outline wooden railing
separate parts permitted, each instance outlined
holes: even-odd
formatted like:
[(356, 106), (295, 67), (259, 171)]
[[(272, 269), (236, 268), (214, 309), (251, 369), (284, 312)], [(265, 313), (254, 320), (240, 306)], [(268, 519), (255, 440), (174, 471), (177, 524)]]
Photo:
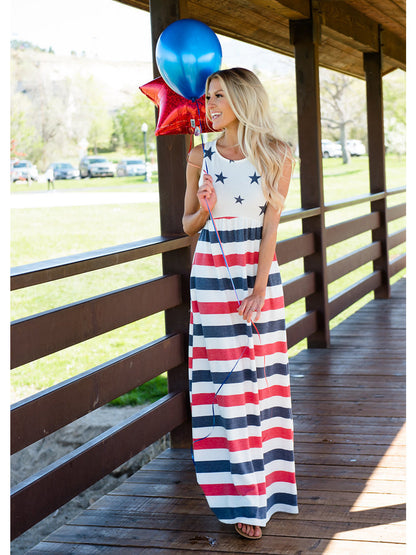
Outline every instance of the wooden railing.
[[(171, 333), (14, 404), (11, 408), (11, 442), (13, 454), (162, 373), (168, 372), (168, 394), (142, 411), (112, 428), (15, 486), (11, 494), (12, 539), (16, 537), (152, 443), (181, 426), (190, 426), (186, 375), (182, 376), (187, 360), (187, 335), (180, 331)], [(11, 356), (13, 368), (156, 313), (185, 305), (189, 302), (187, 276), (174, 273), (11, 322)], [(191, 252), (194, 240), (186, 236), (160, 237), (87, 253), (14, 268), (11, 273), (11, 289), (15, 290), (163, 253)], [(364, 232), (379, 229), (380, 213), (374, 210), (375, 202), (403, 192), (406, 188), (398, 188), (385, 193), (371, 194), (325, 206), (325, 212), (370, 202), (372, 212), (325, 229), (326, 244), (325, 248)], [(327, 265), (326, 283), (330, 283), (369, 262), (379, 260), (383, 255), (381, 241), (377, 240)], [(379, 288), (386, 276), (376, 268), (372, 273), (329, 300), (329, 319), (334, 317), (368, 293)], [(316, 238), (312, 231), (277, 243), (278, 258), (281, 265), (311, 256), (316, 252)], [(286, 306), (317, 293), (319, 281), (314, 272), (308, 271), (283, 284)], [(305, 313), (287, 325), (288, 345), (292, 346), (316, 332), (323, 319), (316, 309)], [(281, 223), (314, 217), (321, 214), (321, 208), (284, 212)], [(405, 254), (389, 262), (388, 280), (405, 266)], [(405, 215), (405, 204), (399, 204), (387, 209), (387, 220), (392, 221)], [(388, 250), (405, 241), (405, 228), (388, 236)]]

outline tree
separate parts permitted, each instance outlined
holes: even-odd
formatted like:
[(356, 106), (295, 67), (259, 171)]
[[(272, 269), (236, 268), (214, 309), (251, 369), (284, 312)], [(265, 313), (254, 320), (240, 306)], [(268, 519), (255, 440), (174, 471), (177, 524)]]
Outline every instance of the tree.
[(106, 148), (111, 144), (113, 132), (113, 122), (102, 95), (101, 88), (91, 75), (86, 77), (78, 74), (71, 78), (52, 71), (48, 62), (54, 54), (36, 51), (29, 46), (26, 50), (12, 50), (12, 71), (11, 136), (18, 151), (22, 151), (34, 162), (45, 168), (51, 161), (78, 157), (80, 153), (79, 144), (82, 138), (88, 138), (90, 143), (95, 149)]
[(31, 123), (28, 115), (31, 111), (31, 104), (24, 94), (20, 93), (12, 94), (11, 103), (10, 136), (11, 138), (11, 158), (28, 158), (32, 160), (36, 163), (42, 155), (43, 143), (39, 134), (35, 126)]
[(144, 150), (143, 136), (141, 129), (143, 123), (147, 123), (149, 127), (148, 130), (148, 136), (151, 137), (155, 130), (155, 125), (154, 104), (140, 92), (135, 95), (133, 103), (124, 106), (118, 110), (114, 116), (114, 131), (117, 137), (119, 144), (129, 149), (136, 149)]
[(261, 78), (269, 97), (272, 113), (275, 119), (279, 136), (293, 145), (296, 145), (298, 141), (297, 122), (296, 89), (296, 85), (294, 75), (290, 74), (286, 76), (280, 75), (272, 79)]
[(359, 82), (358, 80), (343, 74), (321, 68), (320, 73), (321, 103), (321, 118), (323, 123), (323, 127), (331, 131), (336, 131), (342, 147), (344, 164), (349, 163), (349, 153), (345, 143), (349, 137), (348, 128), (355, 126), (356, 129), (361, 129), (365, 134), (365, 112), (362, 108), (365, 97), (364, 83)]
[(398, 154), (399, 156), (404, 154), (406, 150), (406, 108), (405, 104), (406, 98), (406, 88), (405, 73), (399, 69), (383, 77), (384, 122), (385, 144), (388, 152), (392, 152)]

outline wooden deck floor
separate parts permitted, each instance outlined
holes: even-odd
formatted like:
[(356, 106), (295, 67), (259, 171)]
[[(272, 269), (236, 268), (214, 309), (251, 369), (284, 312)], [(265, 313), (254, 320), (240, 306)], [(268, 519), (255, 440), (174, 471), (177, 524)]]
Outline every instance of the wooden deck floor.
[(114, 491), (104, 497), (29, 552), (33, 554), (99, 554), (224, 553), (305, 554), (394, 555), (405, 553), (405, 440), (404, 427), (405, 405), (405, 279), (393, 286), (392, 299), (373, 301), (333, 330), (331, 348), (326, 350), (306, 350), (291, 359), (292, 396), (295, 419), (295, 452), (300, 514), (296, 515), (275, 514), (263, 532), (262, 540), (253, 542), (237, 537), (232, 527), (219, 523), (208, 507), (195, 479), (189, 451), (168, 450), (140, 470)]

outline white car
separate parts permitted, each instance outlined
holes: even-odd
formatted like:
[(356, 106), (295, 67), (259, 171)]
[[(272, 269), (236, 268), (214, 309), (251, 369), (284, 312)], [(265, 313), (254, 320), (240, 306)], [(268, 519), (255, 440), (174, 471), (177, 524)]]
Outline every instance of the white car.
[(366, 152), (365, 146), (360, 140), (356, 140), (354, 139), (352, 140), (347, 140), (346, 143), (347, 148), (351, 156), (357, 156), (364, 155)]
[(32, 180), (37, 181), (39, 176), (37, 167), (31, 162), (27, 160), (15, 160), (11, 165), (11, 181), (14, 182), (20, 180)]
[(324, 139), (321, 141), (322, 155), (325, 158), (341, 157), (342, 155), (342, 148), (340, 144), (334, 142), (329, 140)]
[(112, 162), (109, 162), (106, 158), (98, 156), (87, 156), (82, 158), (79, 164), (79, 170), (81, 178), (90, 177), (114, 177), (116, 171), (115, 166)]
[(146, 165), (143, 160), (134, 158), (126, 159), (119, 162), (117, 166), (116, 172), (118, 177), (125, 176), (145, 176), (147, 172)]

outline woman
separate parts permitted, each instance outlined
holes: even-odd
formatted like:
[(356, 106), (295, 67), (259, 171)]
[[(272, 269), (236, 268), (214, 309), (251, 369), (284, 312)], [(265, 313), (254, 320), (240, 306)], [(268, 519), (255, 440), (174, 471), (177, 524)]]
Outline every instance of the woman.
[[(194, 459), (197, 477), (211, 508), (221, 522), (233, 524), (239, 534), (250, 539), (260, 539), (261, 530), (276, 511), (298, 513), (293, 452), (293, 429), (288, 368), (283, 293), (275, 252), (277, 228), (292, 173), (293, 157), (289, 147), (277, 138), (271, 120), (267, 94), (257, 77), (248, 69), (234, 68), (217, 72), (208, 78), (206, 86), (206, 113), (213, 130), (223, 132), (216, 141), (192, 148), (188, 160), (183, 229), (189, 236), (200, 232), (191, 273), (191, 309), (189, 357)], [(222, 244), (218, 241), (210, 210)]]

